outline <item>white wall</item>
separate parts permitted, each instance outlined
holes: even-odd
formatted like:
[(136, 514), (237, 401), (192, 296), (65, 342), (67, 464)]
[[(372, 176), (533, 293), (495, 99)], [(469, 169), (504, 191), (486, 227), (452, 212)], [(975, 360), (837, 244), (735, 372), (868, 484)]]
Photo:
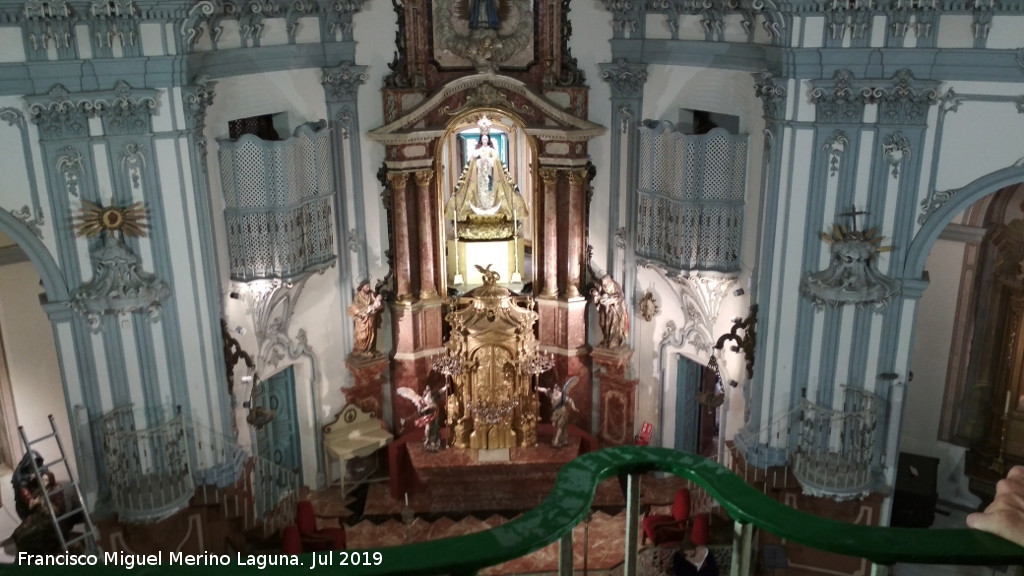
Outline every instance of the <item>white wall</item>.
[(939, 239), (935, 244), (925, 266), (931, 280), (921, 299), (916, 323), (911, 365), (914, 378), (907, 387), (900, 451), (940, 458), (937, 480), (940, 499), (973, 508), (981, 501), (969, 492), (963, 468), (965, 448), (938, 441), (938, 429), (945, 389), (949, 355), (961, 276), (964, 248), (962, 243)]
[[(3, 338), (18, 421), (30, 439), (42, 437), (51, 431), (47, 416), (53, 414), (73, 470), (75, 470), (73, 447), (68, 415), (51, 325), (39, 302), (39, 294), (43, 293), (39, 276), (30, 262), (0, 266), (0, 328)], [(59, 457), (55, 445), (49, 442), (40, 445), (39, 450), (47, 462)], [(17, 459), (24, 453), (24, 447), (19, 438), (13, 438)], [(63, 466), (52, 470), (62, 481)]]

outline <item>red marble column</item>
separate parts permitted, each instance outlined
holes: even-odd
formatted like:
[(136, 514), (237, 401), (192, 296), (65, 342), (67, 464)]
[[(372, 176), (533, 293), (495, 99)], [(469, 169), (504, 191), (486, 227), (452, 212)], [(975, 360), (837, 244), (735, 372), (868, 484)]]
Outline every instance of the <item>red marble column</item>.
[(584, 197), (587, 171), (582, 169), (568, 171), (569, 189), (568, 242), (568, 253), (565, 258), (567, 266), (567, 284), (565, 292), (566, 298), (575, 298), (581, 295), (579, 288), (581, 277), (581, 268), (584, 246), (585, 225), (584, 220)]
[(397, 300), (404, 302), (412, 301), (411, 278), (410, 244), (408, 233), (408, 206), (406, 194), (408, 179), (408, 173), (402, 172), (389, 172), (387, 178), (392, 196), (393, 225), (394, 237), (394, 260), (396, 280)]
[(539, 172), (543, 185), (543, 208), (544, 212), (543, 239), (543, 288), (541, 292), (541, 296), (553, 298), (558, 295), (557, 274), (557, 246), (558, 242), (557, 233), (557, 203), (556, 192), (558, 180), (558, 170), (543, 167)]
[(419, 204), (418, 216), (419, 240), (420, 283), (419, 298), (423, 300), (437, 298), (435, 271), (434, 224), (435, 220), (432, 208), (431, 195), (432, 190), (431, 183), (434, 175), (432, 170), (414, 172)]

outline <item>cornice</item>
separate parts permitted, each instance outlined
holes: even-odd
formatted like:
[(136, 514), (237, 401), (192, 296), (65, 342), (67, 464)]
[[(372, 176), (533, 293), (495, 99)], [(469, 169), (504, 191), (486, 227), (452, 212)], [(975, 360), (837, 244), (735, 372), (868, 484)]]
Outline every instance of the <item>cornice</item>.
[[(522, 81), (502, 75), (486, 73), (465, 76), (452, 81), (404, 116), (386, 125), (367, 132), (369, 138), (386, 144), (409, 143), (413, 141), (429, 141), (428, 135), (442, 135), (447, 127), (430, 127), (422, 131), (416, 127), (427, 115), (438, 108), (442, 102), (459, 93), (466, 93), (470, 98), (474, 89), (488, 87), (520, 95), (544, 116), (557, 122), (561, 126), (526, 126), (526, 132), (535, 135), (542, 134), (567, 140), (585, 140), (604, 133), (604, 127), (568, 113), (534, 91)], [(476, 102), (475, 106), (486, 107), (486, 102)]]

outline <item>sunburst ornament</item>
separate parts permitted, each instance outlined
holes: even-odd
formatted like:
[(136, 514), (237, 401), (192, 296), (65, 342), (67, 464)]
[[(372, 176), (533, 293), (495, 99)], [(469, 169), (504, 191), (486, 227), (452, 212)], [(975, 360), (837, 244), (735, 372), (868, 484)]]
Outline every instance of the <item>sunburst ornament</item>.
[(122, 207), (114, 206), (111, 198), (111, 205), (106, 207), (83, 200), (80, 214), (76, 216), (75, 228), (77, 236), (84, 236), (88, 238), (93, 238), (105, 232), (109, 233), (120, 232), (123, 236), (134, 237), (146, 237), (148, 225), (146, 221), (147, 213), (143, 202), (136, 202), (130, 205)]

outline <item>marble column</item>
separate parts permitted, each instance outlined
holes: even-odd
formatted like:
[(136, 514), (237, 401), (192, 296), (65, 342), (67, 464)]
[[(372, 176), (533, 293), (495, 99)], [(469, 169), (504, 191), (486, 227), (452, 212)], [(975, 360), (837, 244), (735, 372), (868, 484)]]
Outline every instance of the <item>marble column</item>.
[(581, 296), (579, 288), (581, 277), (581, 268), (585, 230), (584, 215), (584, 200), (587, 172), (584, 168), (567, 171), (569, 186), (568, 242), (566, 258), (567, 272), (565, 298), (575, 298)]
[(411, 287), (411, 281), (410, 240), (408, 234), (408, 209), (406, 193), (408, 178), (408, 173), (402, 172), (389, 172), (387, 176), (388, 184), (391, 190), (394, 227), (394, 261), (397, 296), (397, 300), (401, 302), (411, 302), (413, 298)]
[(434, 219), (431, 198), (433, 170), (414, 172), (419, 205), (418, 216), (419, 240), (420, 284), (419, 297), (422, 300), (437, 298), (435, 266)]
[(558, 180), (558, 171), (550, 168), (542, 168), (539, 172), (543, 185), (543, 215), (544, 219), (543, 230), (543, 288), (541, 295), (545, 297), (556, 298), (558, 293), (557, 276), (557, 246), (558, 242), (557, 231), (557, 201), (556, 192)]

